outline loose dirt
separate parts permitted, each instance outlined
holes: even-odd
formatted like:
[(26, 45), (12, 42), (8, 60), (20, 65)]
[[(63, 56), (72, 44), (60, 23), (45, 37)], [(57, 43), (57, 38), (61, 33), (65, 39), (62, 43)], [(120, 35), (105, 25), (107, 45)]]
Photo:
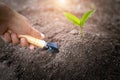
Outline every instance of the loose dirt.
[[(14, 46), (11, 44), (5, 44), (0, 38), (0, 80), (119, 80), (120, 76), (120, 1), (118, 0), (86, 0), (88, 1), (82, 0), (73, 0), (73, 2), (66, 3), (66, 7), (64, 4), (57, 4), (56, 0), (0, 0), (0, 2), (4, 2), (5, 3), (9, 6), (17, 11), (21, 14), (28, 18), (33, 26), (35, 28), (46, 35), (46, 39), (45, 40), (49, 42), (56, 42), (59, 44), (60, 48), (60, 52), (56, 54), (48, 53), (50, 52), (42, 50), (36, 46), (35, 50), (30, 50), (27, 48), (19, 46), (21, 45)], [(79, 28), (73, 25), (64, 17), (63, 12), (68, 11), (74, 14), (79, 17), (81, 17), (85, 12), (94, 8), (97, 10), (96, 11), (94, 15), (88, 20), (84, 27), (83, 33), (83, 37), (81, 38), (79, 34)]]

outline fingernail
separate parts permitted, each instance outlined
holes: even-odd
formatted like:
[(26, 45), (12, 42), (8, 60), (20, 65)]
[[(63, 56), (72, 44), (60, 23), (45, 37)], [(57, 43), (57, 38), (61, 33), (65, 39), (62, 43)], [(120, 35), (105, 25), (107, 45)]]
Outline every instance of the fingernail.
[(32, 50), (34, 50), (35, 46), (31, 45), (28, 47)]
[(44, 40), (45, 37), (46, 36), (42, 33), (41, 32), (41, 36)]

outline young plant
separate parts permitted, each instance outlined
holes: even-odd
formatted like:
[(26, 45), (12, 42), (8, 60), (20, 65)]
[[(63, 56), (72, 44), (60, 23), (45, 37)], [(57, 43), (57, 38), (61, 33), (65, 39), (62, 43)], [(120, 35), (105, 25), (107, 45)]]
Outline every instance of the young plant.
[(75, 25), (79, 27), (80, 27), (80, 34), (82, 38), (83, 28), (83, 27), (86, 22), (89, 18), (95, 11), (96, 10), (92, 10), (87, 12), (81, 17), (83, 18), (80, 19), (74, 15), (70, 13), (66, 12), (64, 14), (69, 21), (70, 21)]

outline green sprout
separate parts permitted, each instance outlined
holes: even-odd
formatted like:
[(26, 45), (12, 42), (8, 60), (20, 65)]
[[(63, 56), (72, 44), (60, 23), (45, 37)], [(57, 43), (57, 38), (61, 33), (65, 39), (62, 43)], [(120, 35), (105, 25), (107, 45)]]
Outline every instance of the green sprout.
[(83, 18), (80, 19), (78, 18), (74, 15), (70, 13), (66, 12), (64, 14), (68, 20), (74, 24), (75, 25), (79, 27), (80, 27), (80, 33), (82, 38), (82, 33), (83, 35), (82, 31), (83, 33), (83, 27), (86, 22), (91, 15), (95, 12), (95, 10), (91, 10), (87, 12), (81, 17)]

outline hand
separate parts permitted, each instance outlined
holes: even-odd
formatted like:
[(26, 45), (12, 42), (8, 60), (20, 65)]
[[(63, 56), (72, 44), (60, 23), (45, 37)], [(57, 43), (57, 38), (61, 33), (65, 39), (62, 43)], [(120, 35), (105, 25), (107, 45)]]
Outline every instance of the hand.
[[(34, 49), (34, 46), (30, 44), (29, 44), (25, 38), (20, 38), (17, 36), (21, 34), (24, 35), (29, 35), (39, 39), (44, 39), (44, 35), (35, 29), (30, 25), (28, 20), (23, 16), (16, 12), (4, 5), (3, 4), (1, 8), (1, 4), (0, 6), (0, 29), (1, 27), (0, 32), (1, 37), (6, 43), (10, 43), (11, 42), (15, 45), (20, 43), (22, 47), (23, 46), (28, 46), (30, 45), (30, 49)], [(12, 31), (12, 33), (9, 33), (8, 30)]]

